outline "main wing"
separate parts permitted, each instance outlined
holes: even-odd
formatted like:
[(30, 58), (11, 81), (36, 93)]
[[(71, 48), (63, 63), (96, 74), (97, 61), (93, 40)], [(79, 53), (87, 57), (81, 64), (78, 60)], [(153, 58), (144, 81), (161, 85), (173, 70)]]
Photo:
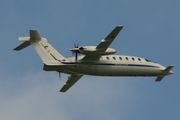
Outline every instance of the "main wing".
[[(107, 49), (111, 44), (116, 37), (119, 33), (123, 27), (124, 26), (116, 26), (106, 38), (102, 40), (100, 44), (96, 47), (96, 50), (101, 52), (105, 52)], [(102, 56), (100, 55), (93, 56), (91, 55), (86, 55), (81, 59), (84, 60), (97, 60)]]
[(71, 74), (73, 75), (69, 76), (67, 81), (64, 85), (60, 90), (59, 92), (65, 92), (77, 82), (83, 75), (79, 74)]

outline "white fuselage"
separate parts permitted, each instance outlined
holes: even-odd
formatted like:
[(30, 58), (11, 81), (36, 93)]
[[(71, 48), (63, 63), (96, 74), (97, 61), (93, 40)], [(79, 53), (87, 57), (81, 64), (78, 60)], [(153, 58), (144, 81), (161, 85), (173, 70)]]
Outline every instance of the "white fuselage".
[[(165, 67), (157, 63), (155, 63), (143, 58), (131, 56), (117, 55), (110, 55), (106, 56), (102, 56), (99, 61), (89, 61), (91, 62), (85, 61), (87, 62), (79, 61), (75, 62), (75, 58), (69, 58), (65, 60), (64, 61), (62, 65), (58, 66), (55, 66), (50, 70), (55, 71), (53, 70), (59, 71), (65, 73), (71, 72), (76, 73), (87, 75), (104, 76), (155, 76), (164, 75), (166, 74), (162, 71), (166, 68)], [(82, 58), (80, 55), (78, 59), (80, 59)], [(170, 74), (172, 73), (168, 73), (165, 75)], [(49, 68), (48, 68), (49, 70), (51, 69)]]
[[(156, 80), (154, 80), (158, 82), (160, 81), (167, 75), (172, 74), (172, 73), (171, 69), (175, 66), (169, 66), (166, 68), (163, 66), (157, 63), (155, 63), (143, 58), (133, 56), (121, 55), (115, 55), (116, 51), (115, 49), (109, 47), (111, 44), (123, 27), (123, 26), (119, 25), (121, 26), (117, 26), (96, 46), (84, 46), (80, 47), (79, 44), (74, 44), (74, 48), (70, 49), (75, 55), (75, 57), (71, 58), (66, 58), (61, 55), (58, 51), (49, 44), (46, 38), (41, 38), (37, 30), (30, 30), (30, 36), (28, 37), (19, 37), (19, 40), (24, 42), (17, 47), (13, 49), (17, 51), (24, 49), (30, 45), (32, 45), (42, 60), (44, 65), (44, 66), (43, 70), (48, 71), (56, 71), (60, 73), (65, 73), (70, 75), (68, 79), (61, 89), (60, 88), (60, 92), (65, 92), (77, 82), (83, 75), (104, 76), (157, 76)], [(84, 56), (78, 56), (79, 53), (83, 54)]]

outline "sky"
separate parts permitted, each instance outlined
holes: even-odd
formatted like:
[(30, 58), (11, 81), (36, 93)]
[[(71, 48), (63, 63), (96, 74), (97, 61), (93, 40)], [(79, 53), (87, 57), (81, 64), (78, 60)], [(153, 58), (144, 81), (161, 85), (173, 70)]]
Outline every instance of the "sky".
[[(94, 119), (113, 120), (167, 120), (171, 119), (176, 120), (180, 120), (180, 82), (179, 78), (180, 64), (180, 58), (179, 54), (180, 48), (180, 13), (180, 0), (175, 0), (171, 1), (167, 0), (128, 0), (90, 0), (92, 1), (84, 0), (69, 1), (65, 0), (46, 0), (42, 1), (32, 0), (7, 0), (0, 3), (0, 52), (1, 56), (0, 63), (0, 120), (30, 120), (34, 119), (45, 120), (90, 120)], [(117, 54), (138, 56), (146, 58), (161, 64), (165, 66), (174, 65), (173, 70), (174, 74), (166, 77), (159, 83), (155, 82), (155, 77), (104, 77), (84, 76), (70, 89), (65, 93), (60, 93), (59, 90), (67, 79), (68, 75), (62, 73), (60, 81), (57, 72), (46, 72), (42, 70), (43, 65), (41, 60), (31, 46), (18, 52), (12, 50), (19, 44), (18, 37), (25, 36), (29, 36), (29, 30), (34, 29), (38, 30), (41, 36), (47, 38), (50, 44), (56, 48), (64, 57), (72, 57), (72, 53), (68, 50), (74, 47), (74, 42), (79, 42), (80, 46), (96, 45), (112, 31), (117, 25), (123, 25), (124, 27), (110, 47), (117, 50)]]

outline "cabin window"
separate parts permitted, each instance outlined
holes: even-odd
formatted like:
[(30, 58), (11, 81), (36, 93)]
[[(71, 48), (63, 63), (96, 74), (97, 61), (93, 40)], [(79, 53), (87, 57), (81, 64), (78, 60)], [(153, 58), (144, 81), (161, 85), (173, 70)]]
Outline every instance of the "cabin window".
[(139, 61), (142, 61), (140, 60), (142, 59), (138, 58)]
[(128, 57), (126, 57), (126, 60), (128, 60)]
[(117, 60), (115, 59), (117, 58), (113, 57), (114, 60)]
[(132, 58), (133, 61), (136, 59)]
[(119, 60), (122, 60), (122, 57), (119, 57)]
[(107, 60), (109, 60), (109, 57), (106, 57)]

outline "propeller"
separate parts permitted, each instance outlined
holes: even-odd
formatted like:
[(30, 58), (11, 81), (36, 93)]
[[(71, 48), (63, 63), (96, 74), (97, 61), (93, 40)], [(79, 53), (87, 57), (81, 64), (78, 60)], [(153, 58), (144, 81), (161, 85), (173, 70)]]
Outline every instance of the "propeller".
[(59, 75), (58, 74), (59, 77), (60, 82), (61, 80), (61, 71), (57, 71)]
[(76, 44), (74, 41), (74, 48), (69, 50), (72, 51), (73, 56), (75, 53), (75, 59), (76, 63), (78, 59), (78, 54), (82, 53), (79, 51), (85, 49), (83, 47), (79, 47), (79, 42)]
[(74, 41), (74, 47), (77, 49), (75, 53), (75, 61), (77, 62), (79, 50), (79, 41), (76, 45)]

